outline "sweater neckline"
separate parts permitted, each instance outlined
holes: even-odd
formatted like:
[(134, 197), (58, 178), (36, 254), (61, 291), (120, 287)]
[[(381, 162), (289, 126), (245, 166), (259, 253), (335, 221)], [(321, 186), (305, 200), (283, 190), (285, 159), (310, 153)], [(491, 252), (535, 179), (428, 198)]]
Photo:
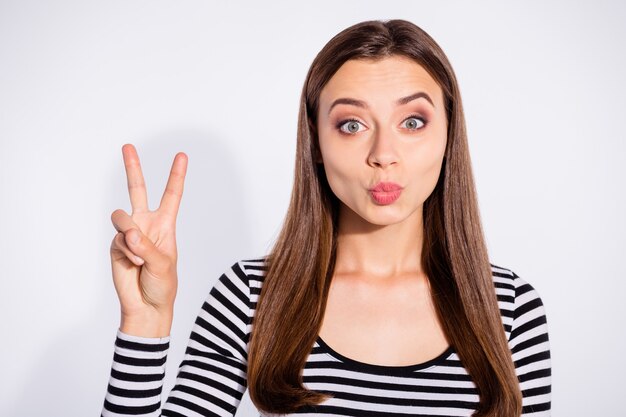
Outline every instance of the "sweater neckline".
[(326, 353), (354, 369), (366, 372), (380, 373), (385, 374), (404, 374), (408, 372), (414, 372), (441, 365), (446, 362), (455, 351), (451, 345), (450, 345), (440, 354), (433, 358), (421, 363), (408, 365), (402, 365), (398, 366), (373, 364), (359, 361), (345, 356), (337, 352), (332, 348), (318, 335), (316, 340), (319, 347)]

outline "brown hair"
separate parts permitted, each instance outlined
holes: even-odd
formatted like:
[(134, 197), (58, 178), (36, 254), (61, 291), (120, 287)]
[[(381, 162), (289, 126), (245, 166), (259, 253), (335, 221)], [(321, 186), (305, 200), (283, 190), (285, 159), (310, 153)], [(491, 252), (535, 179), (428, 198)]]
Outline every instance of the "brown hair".
[(283, 227), (267, 260), (268, 266), (255, 315), (249, 349), (248, 382), (251, 398), (257, 408), (273, 413), (290, 413), (302, 406), (319, 404), (327, 395), (304, 389), (301, 372), (321, 327), (335, 260), (338, 205), (325, 177), (323, 166), (315, 162), (319, 154), (316, 124), (321, 90), (343, 63), (351, 59), (378, 59), (398, 54), (413, 59), (431, 75), (443, 91), (448, 124), (448, 138), (440, 175), (434, 190), (424, 203), (424, 242), (421, 257), (423, 267), (433, 290), (433, 301), (447, 337), (476, 385), (480, 400), (476, 416), (519, 416), (521, 412), (521, 394), (497, 301), (491, 268), (481, 225), (468, 147), (460, 93), (454, 72), (446, 56), (434, 40), (416, 25), (404, 20), (360, 22), (342, 31), (331, 39), (317, 55), (308, 72), (301, 95), (297, 136), (295, 177), (290, 204)]

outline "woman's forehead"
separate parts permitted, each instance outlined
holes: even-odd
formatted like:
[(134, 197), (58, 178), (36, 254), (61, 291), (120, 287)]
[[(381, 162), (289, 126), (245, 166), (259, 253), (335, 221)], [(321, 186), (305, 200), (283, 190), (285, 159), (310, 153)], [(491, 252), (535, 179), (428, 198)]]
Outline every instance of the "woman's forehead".
[(421, 65), (408, 57), (393, 55), (388, 57), (376, 59), (355, 59), (346, 61), (335, 73), (321, 91), (320, 96), (320, 111), (324, 106), (329, 107), (334, 100), (343, 97), (349, 97), (364, 101), (385, 99), (394, 100), (419, 92), (424, 92), (431, 98), (436, 108), (443, 103), (443, 94), (439, 85)]

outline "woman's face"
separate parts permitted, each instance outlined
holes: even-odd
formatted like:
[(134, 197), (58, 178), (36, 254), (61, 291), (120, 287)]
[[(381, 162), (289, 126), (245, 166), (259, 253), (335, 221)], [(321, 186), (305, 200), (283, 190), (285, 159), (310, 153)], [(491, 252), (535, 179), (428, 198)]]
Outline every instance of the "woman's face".
[(396, 55), (378, 60), (350, 60), (343, 64), (321, 91), (317, 125), (322, 162), (331, 189), (342, 203), (342, 214), (356, 214), (371, 224), (380, 225), (394, 224), (422, 214), (422, 205), (434, 189), (440, 172), (447, 141), (447, 123), (442, 90), (435, 81), (419, 64), (408, 58)]

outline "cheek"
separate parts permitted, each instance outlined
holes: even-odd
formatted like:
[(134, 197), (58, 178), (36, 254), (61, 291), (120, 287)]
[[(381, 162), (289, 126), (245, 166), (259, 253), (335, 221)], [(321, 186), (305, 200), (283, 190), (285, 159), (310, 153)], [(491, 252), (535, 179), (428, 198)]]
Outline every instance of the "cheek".
[(327, 180), (332, 191), (339, 197), (345, 190), (350, 179), (350, 169), (346, 166), (345, 161), (336, 160), (336, 158), (323, 157), (323, 164)]
[(429, 151), (421, 155), (421, 160), (419, 163), (420, 171), (417, 175), (423, 179), (423, 191), (427, 196), (431, 194), (435, 187), (440, 174), (446, 145), (445, 140), (441, 141), (433, 144), (433, 145)]
[(357, 162), (354, 158), (347, 158), (345, 150), (330, 146), (322, 148), (322, 154), (323, 166), (329, 186), (335, 195), (342, 200), (358, 185), (358, 176), (359, 168)]

